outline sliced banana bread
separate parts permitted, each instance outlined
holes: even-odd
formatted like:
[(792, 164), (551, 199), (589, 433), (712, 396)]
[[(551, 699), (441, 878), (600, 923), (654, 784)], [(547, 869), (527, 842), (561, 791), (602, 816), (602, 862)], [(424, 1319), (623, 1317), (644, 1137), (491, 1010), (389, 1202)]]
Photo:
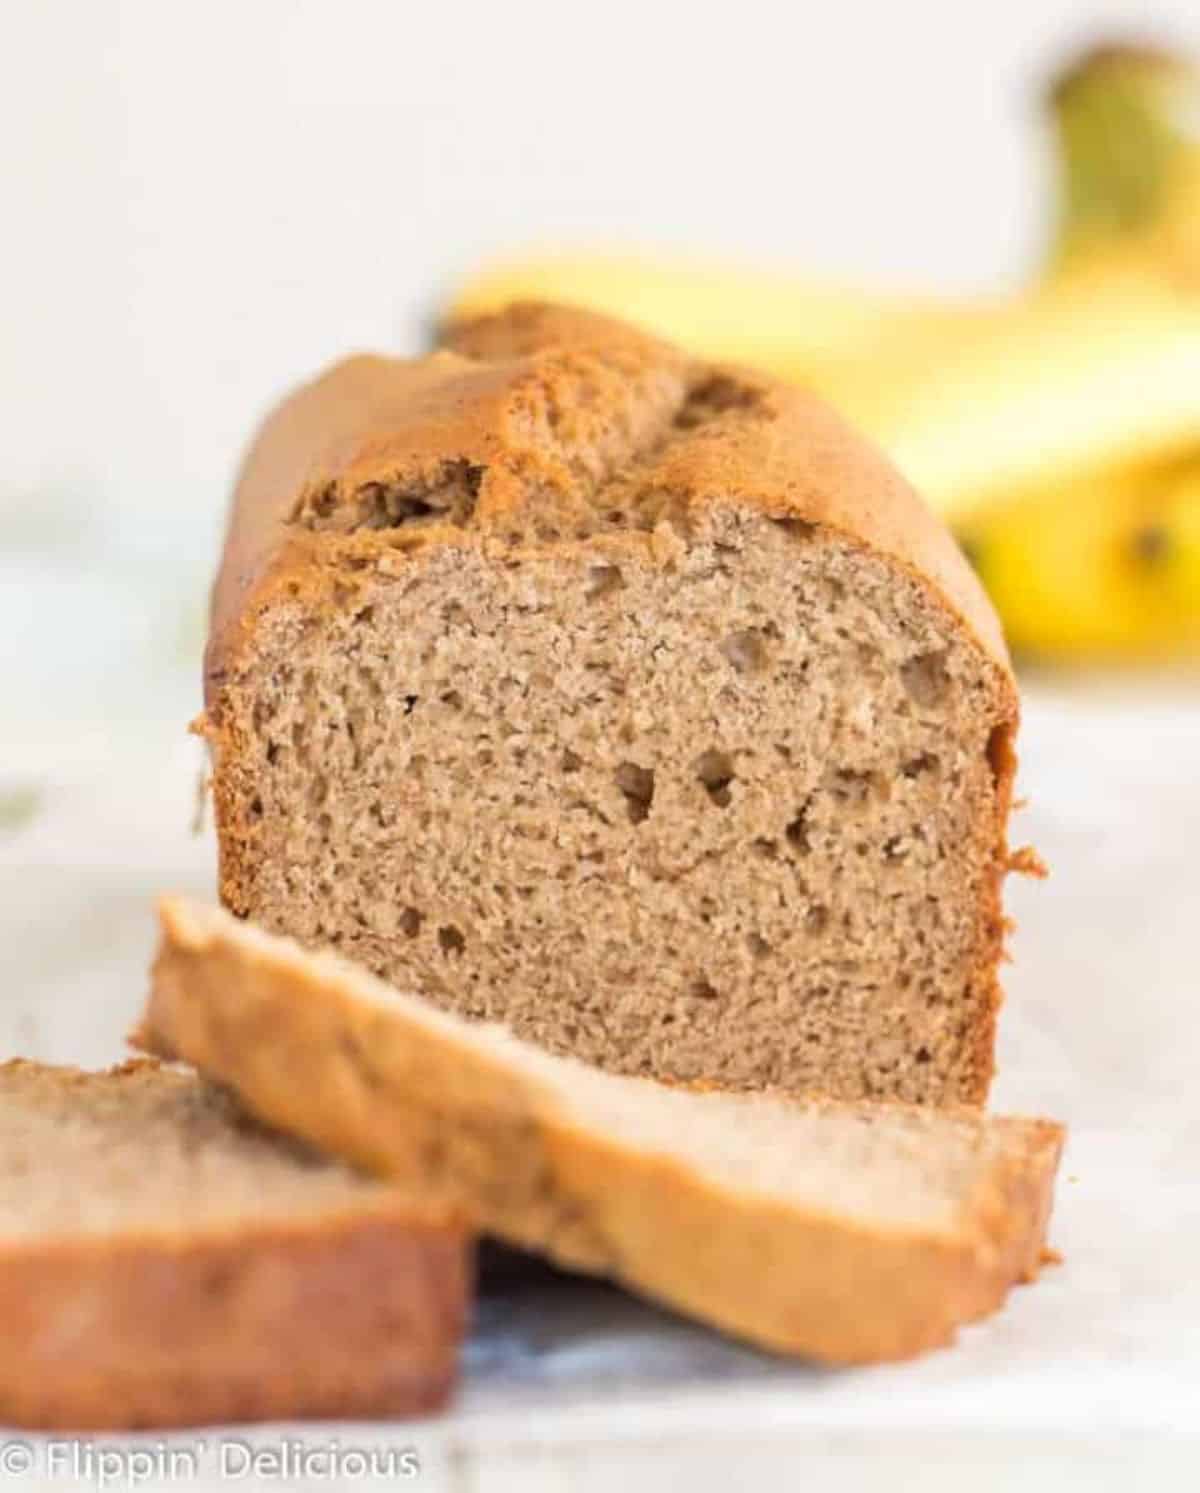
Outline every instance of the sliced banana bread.
[(957, 546), (893, 470), (806, 393), (753, 374), (703, 365), (626, 327), (578, 313), (526, 307), (458, 330), (452, 349), (415, 363), (357, 357), (291, 397), (264, 426), (241, 476), (215, 599), (202, 730), (211, 744), (224, 904), (312, 947), (335, 946), (383, 976), (468, 1016), (501, 1020), (550, 1049), (629, 1074), (919, 1101), (983, 1101), (991, 1078), (1017, 699), (996, 619)]
[(464, 1206), (485, 1230), (572, 1267), (612, 1275), (634, 1289), (767, 1348), (841, 1364), (905, 1357), (949, 1340), (958, 1324), (997, 1308), (1013, 1281), (1033, 1276), (1040, 1264), (1062, 1131), (1048, 1121), (989, 1117), (976, 1110), (819, 1101), (680, 1089), (609, 1073), (522, 1042), (495, 1025), (471, 1023), (398, 991), (333, 955), (314, 955), (215, 909), (171, 901), (162, 907), (163, 935), (139, 1042), (164, 1054), (180, 1054), (226, 1082), (262, 1117), (356, 1162)]
[(451, 1392), (470, 1286), (469, 1247), (462, 1225), (444, 1206), (406, 1201), (393, 1189), (260, 1127), (222, 1090), (193, 1076), (145, 1060), (102, 1074), (17, 1061), (0, 1066), (0, 1424), (67, 1429), (156, 1427), (256, 1419), (410, 1415), (439, 1408)]

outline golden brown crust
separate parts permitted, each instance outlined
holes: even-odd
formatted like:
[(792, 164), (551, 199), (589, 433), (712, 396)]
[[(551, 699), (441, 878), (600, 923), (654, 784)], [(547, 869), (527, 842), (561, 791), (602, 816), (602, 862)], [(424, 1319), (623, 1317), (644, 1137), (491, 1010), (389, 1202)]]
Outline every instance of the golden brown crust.
[[(619, 322), (566, 308), (521, 306), (450, 331), (453, 349), (414, 363), (367, 356), (349, 359), (295, 393), (270, 416), (249, 452), (237, 485), (228, 536), (214, 594), (208, 670), (210, 690), (275, 587), (304, 583), (338, 552), (337, 530), (316, 533), (290, 521), (301, 495), (332, 489), (339, 505), (377, 485), (424, 478), (450, 462), (479, 470), (471, 526), (495, 530), (532, 505), (542, 517), (553, 513), (570, 448), (610, 418), (709, 387), (727, 385), (727, 409), (741, 412), (715, 429), (686, 431), (665, 443), (652, 471), (655, 486), (672, 489), (688, 503), (733, 502), (829, 527), (894, 560), (920, 580), (936, 603), (951, 610), (1010, 680), (1008, 657), (998, 619), (974, 573), (951, 537), (890, 464), (814, 396), (764, 375), (703, 365)], [(427, 542), (454, 542), (452, 524), (430, 531)]]
[(401, 1197), (373, 1196), (370, 1202), (293, 1223), (250, 1219), (235, 1229), (187, 1228), (161, 1235), (144, 1231), (109, 1237), (0, 1241), (0, 1424), (56, 1430), (129, 1429), (259, 1420), (423, 1415), (444, 1406), (452, 1390), (471, 1286), (471, 1253), (462, 1223), (443, 1208), (417, 1209)]
[(951, 1339), (956, 1326), (996, 1308), (1013, 1282), (1033, 1275), (1042, 1251), (1062, 1133), (1053, 1123), (1012, 1121), (1023, 1141), (1011, 1159), (993, 1169), (979, 1195), (965, 1200), (960, 1225), (953, 1234), (865, 1227), (715, 1185), (675, 1157), (635, 1147), (572, 1121), (551, 1091), (488, 1051), (375, 998), (368, 978), (329, 958), (306, 955), (288, 940), (268, 938), (215, 911), (169, 901), (161, 907), (163, 935), (144, 1023), (135, 1040), (164, 1055), (182, 1055), (231, 1085), (260, 1117), (370, 1168), (412, 1184), (452, 1189), (490, 1231), (573, 1267), (612, 1274), (640, 1291), (773, 1350), (844, 1364), (907, 1357)]

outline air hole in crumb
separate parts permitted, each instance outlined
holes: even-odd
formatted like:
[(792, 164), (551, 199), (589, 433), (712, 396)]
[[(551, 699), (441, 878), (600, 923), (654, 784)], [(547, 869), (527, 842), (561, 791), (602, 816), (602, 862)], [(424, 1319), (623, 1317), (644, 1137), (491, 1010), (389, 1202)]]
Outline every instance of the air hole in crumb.
[(261, 797), (256, 795), (251, 801), (249, 807), (249, 815), (251, 819), (256, 820), (261, 818), (263, 813), (263, 803)]
[(374, 615), (374, 607), (371, 605), (366, 605), (354, 613), (353, 618), (353, 623), (357, 625), (369, 624), (373, 621)]
[(915, 1055), (915, 1061), (920, 1064), (928, 1064), (931, 1060), (931, 1053), (927, 1047), (921, 1045), (918, 1049)]
[(710, 1000), (717, 998), (718, 993), (713, 985), (704, 977), (693, 982), (691, 989), (692, 996), (698, 999)]
[(932, 708), (943, 702), (949, 689), (950, 681), (946, 666), (948, 653), (945, 648), (928, 652), (915, 656), (902, 665), (900, 671), (901, 681), (905, 690), (914, 703), (923, 708)]
[(835, 802), (855, 808), (865, 807), (870, 801), (887, 802), (891, 795), (891, 785), (884, 773), (851, 769), (838, 769), (826, 778), (830, 796)]
[(762, 634), (758, 629), (750, 628), (733, 633), (725, 637), (720, 644), (722, 653), (737, 671), (747, 673), (759, 672), (764, 668), (766, 661), (766, 649)]
[(821, 933), (827, 927), (829, 920), (829, 913), (828, 908), (821, 904), (814, 904), (807, 912), (805, 916), (805, 927), (808, 932), (815, 934)]
[(449, 708), (456, 710), (460, 710), (463, 704), (461, 695), (456, 690), (452, 690), (445, 693), (441, 696), (441, 702)]
[(630, 822), (639, 824), (648, 817), (653, 799), (655, 784), (655, 772), (632, 762), (624, 762), (618, 766), (614, 774), (614, 781), (626, 799)]
[(695, 761), (695, 771), (713, 803), (720, 807), (727, 807), (731, 801), (730, 785), (734, 777), (733, 760), (729, 754), (716, 749), (708, 749)]
[(751, 851), (765, 859), (776, 859), (778, 852), (778, 844), (776, 840), (760, 837), (751, 842)]
[(913, 779), (928, 773), (936, 773), (940, 765), (939, 759), (935, 754), (924, 752), (902, 764), (902, 773), (906, 778)]
[(585, 595), (588, 600), (600, 598), (621, 589), (625, 585), (621, 569), (614, 565), (594, 565), (589, 568)]
[(410, 939), (418, 936), (423, 920), (423, 916), (414, 906), (406, 906), (399, 916), (399, 925), (402, 932)]
[(438, 942), (442, 951), (447, 954), (461, 955), (465, 947), (465, 939), (460, 930), (452, 925), (438, 927)]
[(750, 933), (747, 937), (747, 946), (752, 956), (756, 958), (765, 957), (771, 953), (771, 945), (757, 933)]
[(419, 696), (412, 694), (404, 696), (404, 715), (411, 715), (419, 700)]
[(896, 863), (904, 860), (908, 854), (908, 846), (902, 836), (893, 836), (884, 843), (883, 850), (884, 860), (890, 863)]
[(561, 762), (561, 770), (565, 773), (571, 773), (579, 770), (582, 765), (582, 759), (574, 752), (568, 748), (563, 751)]
[(987, 760), (991, 769), (994, 782), (998, 785), (1006, 778), (1010, 778), (1017, 765), (1012, 743), (1012, 727), (1006, 724), (994, 727), (989, 736), (986, 751)]
[(273, 765), (277, 762), (280, 749), (278, 742), (272, 740), (268, 744), (266, 752), (266, 760), (269, 765)]
[(798, 854), (806, 855), (812, 851), (808, 832), (807, 819), (809, 805), (807, 801), (798, 811), (786, 828), (785, 833), (787, 841)]

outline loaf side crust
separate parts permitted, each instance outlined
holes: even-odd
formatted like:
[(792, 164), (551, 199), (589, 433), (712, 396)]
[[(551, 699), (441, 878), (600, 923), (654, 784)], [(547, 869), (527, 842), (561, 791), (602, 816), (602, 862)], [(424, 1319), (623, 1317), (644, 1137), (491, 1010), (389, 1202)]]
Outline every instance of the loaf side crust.
[(1013, 1282), (1033, 1277), (1041, 1256), (1063, 1132), (1050, 1121), (1016, 1121), (1025, 1142), (964, 1205), (952, 1233), (849, 1226), (845, 1220), (714, 1185), (682, 1162), (580, 1127), (543, 1086), (453, 1035), (453, 1027), (414, 1017), (375, 994), (385, 987), (330, 956), (305, 954), (289, 940), (266, 937), (221, 913), (167, 901), (161, 908), (163, 936), (138, 1044), (165, 1055), (180, 1055), (229, 1084), (260, 1117), (385, 1176), (444, 1193), (471, 1210), (482, 1228), (576, 1269), (612, 1275), (634, 1289), (768, 1349), (840, 1365), (906, 1358), (951, 1340), (958, 1326), (998, 1308)]

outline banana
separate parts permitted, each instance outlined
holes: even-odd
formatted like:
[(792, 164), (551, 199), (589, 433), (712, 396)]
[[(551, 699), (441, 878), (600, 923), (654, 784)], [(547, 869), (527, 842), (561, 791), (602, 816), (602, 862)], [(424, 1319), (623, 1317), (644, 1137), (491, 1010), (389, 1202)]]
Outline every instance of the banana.
[(1075, 660), (1122, 659), (1133, 661), (1186, 657), (1200, 660), (1200, 456), (1192, 454), (1177, 461), (1132, 468), (1055, 492), (1032, 490), (976, 514), (959, 536), (1003, 618), (1010, 643), (1016, 653)]
[(1014, 302), (1006, 314), (951, 355), (910, 359), (908, 349), (878, 351), (870, 365), (829, 368), (807, 381), (885, 448), (928, 501), (953, 523), (1006, 493), (1049, 488), (1084, 473), (1126, 467), (1150, 453), (1174, 450), (1200, 436), (1200, 286), (1172, 280), (1138, 256), (1122, 252)]

